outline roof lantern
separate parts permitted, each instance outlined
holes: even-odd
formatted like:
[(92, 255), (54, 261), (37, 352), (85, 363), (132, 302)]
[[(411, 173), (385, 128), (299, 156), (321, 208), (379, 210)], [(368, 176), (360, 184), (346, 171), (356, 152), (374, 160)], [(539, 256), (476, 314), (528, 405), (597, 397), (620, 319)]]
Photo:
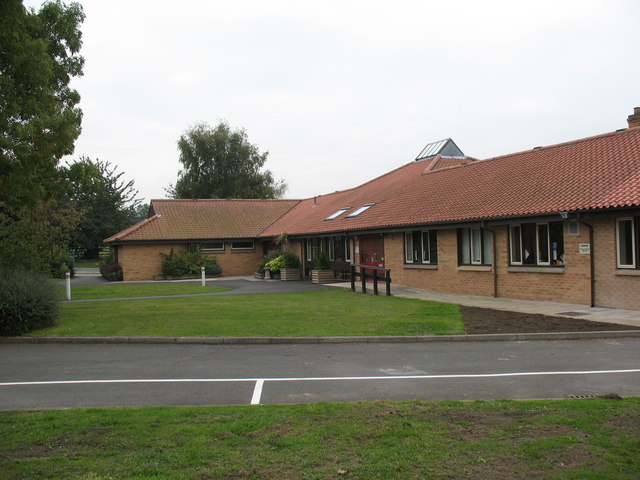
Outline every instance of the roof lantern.
[(415, 160), (416, 161), (434, 157), (437, 155), (444, 157), (465, 157), (464, 153), (459, 148), (451, 138), (447, 138), (439, 141), (427, 144), (418, 155)]

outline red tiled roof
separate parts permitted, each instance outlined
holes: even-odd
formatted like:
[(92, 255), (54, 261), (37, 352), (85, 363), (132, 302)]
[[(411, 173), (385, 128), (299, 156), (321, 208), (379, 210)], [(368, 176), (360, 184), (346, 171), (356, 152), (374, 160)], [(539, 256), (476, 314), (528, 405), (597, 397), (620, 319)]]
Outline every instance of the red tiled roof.
[[(215, 239), (275, 237), (283, 233), (294, 235), (317, 234), (434, 224), (449, 224), (491, 219), (554, 214), (563, 211), (571, 212), (624, 207), (640, 206), (640, 128), (631, 128), (611, 133), (484, 160), (437, 157), (409, 163), (355, 188), (303, 200), (152, 200), (152, 212), (156, 215), (110, 238), (105, 242), (198, 239)], [(349, 214), (366, 204), (376, 204), (356, 217), (348, 218)], [(325, 219), (346, 206), (351, 208), (330, 221)]]
[(257, 238), (262, 231), (297, 204), (299, 200), (243, 200), (206, 199), (202, 200), (151, 200), (151, 210), (155, 215), (105, 240), (105, 243), (139, 241), (210, 239), (224, 239)]
[[(423, 161), (413, 162), (356, 188), (302, 201), (263, 232), (262, 236), (276, 236), (284, 232), (292, 235), (350, 231), (423, 224), (441, 224), (517, 216), (527, 216), (640, 205), (640, 128), (629, 128), (621, 131), (480, 161), (471, 161), (465, 165), (440, 167), (425, 162), (441, 161), (438, 157)], [(346, 218), (349, 213), (367, 203), (377, 204), (355, 218)], [(327, 217), (344, 206), (353, 208), (333, 220), (325, 221)]]

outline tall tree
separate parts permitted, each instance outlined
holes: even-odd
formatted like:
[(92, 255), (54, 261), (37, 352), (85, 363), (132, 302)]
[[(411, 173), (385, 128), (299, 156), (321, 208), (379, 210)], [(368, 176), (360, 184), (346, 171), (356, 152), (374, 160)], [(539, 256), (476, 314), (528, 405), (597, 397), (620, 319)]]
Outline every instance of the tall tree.
[(179, 158), (183, 168), (179, 173), (175, 187), (170, 186), (167, 192), (175, 198), (278, 198), (283, 195), (287, 187), (284, 181), (275, 181), (272, 174), (269, 170), (260, 171), (267, 160), (268, 152), (260, 153), (259, 148), (249, 142), (246, 132), (242, 129), (233, 130), (226, 122), (222, 121), (213, 129), (205, 123), (198, 124), (186, 131), (178, 140)]
[(51, 179), (56, 177), (56, 167), (62, 156), (73, 153), (75, 139), (79, 136), (82, 113), (78, 106), (80, 99), (78, 92), (68, 86), (71, 78), (82, 75), (84, 60), (78, 53), (81, 46), (81, 34), (79, 26), (85, 18), (82, 8), (77, 2), (67, 6), (58, 0), (45, 3), (38, 12), (26, 9), (20, 0), (1, 0), (0, 5), (0, 206), (10, 207), (27, 203), (33, 203), (50, 195)]
[(101, 244), (104, 239), (135, 223), (139, 214), (139, 206), (142, 201), (136, 198), (138, 193), (134, 188), (134, 180), (127, 181), (122, 178), (125, 172), (117, 172), (117, 167), (112, 167), (110, 163), (99, 160), (93, 161), (89, 158), (83, 156), (76, 162), (67, 167), (67, 175), (72, 205), (82, 214), (79, 224), (71, 236), (71, 247), (82, 251), (90, 258), (96, 258)]
[(24, 7), (21, 0), (0, 0), (0, 264), (24, 267), (45, 272), (49, 269), (52, 258), (64, 254), (70, 235), (77, 221), (77, 212), (69, 210), (61, 204), (62, 186), (61, 170), (57, 167), (62, 157), (73, 152), (74, 143), (79, 134), (82, 114), (78, 106), (80, 95), (68, 85), (73, 77), (81, 76), (84, 60), (79, 54), (81, 43), (80, 25), (84, 19), (83, 9), (77, 2), (67, 6), (58, 0), (45, 3), (37, 13)]

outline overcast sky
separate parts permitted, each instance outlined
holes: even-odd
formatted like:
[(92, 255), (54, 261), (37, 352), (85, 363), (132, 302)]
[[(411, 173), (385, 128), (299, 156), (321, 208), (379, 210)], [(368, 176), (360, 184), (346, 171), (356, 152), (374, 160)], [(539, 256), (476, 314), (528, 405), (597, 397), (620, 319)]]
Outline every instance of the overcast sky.
[[(72, 83), (82, 96), (83, 131), (76, 143), (74, 159), (82, 155), (109, 161), (132, 179), (144, 200), (167, 197), (164, 188), (175, 181), (180, 167), (176, 142), (183, 132), (200, 121), (214, 126), (223, 118), (234, 128), (245, 128), (250, 141), (269, 154), (266, 168), (289, 185), (286, 198), (305, 198), (355, 186), (413, 160), (426, 143), (451, 137), (466, 155), (481, 159), (626, 128), (626, 118), (640, 102), (640, 2), (636, 0), (534, 0), (361, 1), (125, 0), (81, 0), (86, 16), (83, 31), (84, 76)], [(42, 1), (26, 0), (25, 5), (39, 8)]]

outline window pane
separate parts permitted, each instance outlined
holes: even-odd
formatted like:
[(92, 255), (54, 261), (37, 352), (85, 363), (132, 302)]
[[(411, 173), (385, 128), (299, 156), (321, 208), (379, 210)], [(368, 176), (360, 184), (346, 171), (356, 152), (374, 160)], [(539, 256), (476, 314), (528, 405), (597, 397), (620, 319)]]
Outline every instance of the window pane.
[(412, 233), (410, 232), (406, 232), (405, 235), (405, 262), (408, 263), (412, 263), (413, 259), (413, 241)]
[(480, 228), (472, 228), (471, 231), (471, 256), (473, 264), (478, 264), (482, 263), (481, 232)]
[(430, 232), (426, 231), (422, 233), (422, 262), (425, 263), (430, 263), (431, 261), (430, 248)]
[(471, 262), (470, 249), (471, 251), (470, 242), (470, 229), (466, 228), (460, 230), (461, 254), (461, 264), (470, 264)]
[(254, 247), (254, 242), (252, 241), (236, 241), (231, 243), (231, 245), (232, 249), (239, 250), (244, 250), (253, 249)]
[(437, 247), (437, 231), (431, 231), (429, 232), (430, 242), (430, 263), (434, 264), (438, 264)]
[(618, 220), (618, 241), (619, 261), (619, 265), (628, 267), (630, 266), (634, 266), (634, 252), (633, 223), (633, 219), (624, 219), (622, 220)]
[(523, 259), (525, 264), (536, 264), (536, 249), (537, 251), (536, 242), (536, 225), (533, 223), (528, 223), (521, 226), (522, 239), (523, 251)]
[(346, 238), (345, 241), (345, 260), (347, 261), (351, 261), (351, 252), (352, 244), (350, 239)]
[(549, 228), (547, 224), (538, 224), (537, 227), (538, 260), (538, 264), (549, 264)]
[(521, 234), (521, 229), (520, 225), (513, 225), (510, 227), (511, 263), (514, 264), (522, 264)]
[(313, 260), (312, 259), (312, 244), (310, 239), (307, 239), (306, 242), (306, 259), (309, 261)]
[(487, 230), (483, 230), (483, 264), (492, 264), (492, 236), (493, 236), (491, 232)]
[(335, 260), (342, 261), (346, 260), (345, 259), (344, 254), (344, 247), (345, 241), (344, 237), (340, 237), (335, 239), (335, 243), (334, 245), (335, 251), (334, 256), (335, 254)]
[(414, 231), (412, 233), (413, 255), (413, 261), (417, 263), (422, 263), (422, 248), (421, 231)]
[(328, 251), (329, 257), (331, 261), (335, 260), (334, 243), (334, 239), (333, 237), (329, 237), (328, 239), (327, 237)]
[(549, 233), (551, 252), (551, 263), (557, 265), (562, 265), (564, 262), (564, 242), (563, 238), (564, 234), (563, 227), (563, 222), (549, 222)]

